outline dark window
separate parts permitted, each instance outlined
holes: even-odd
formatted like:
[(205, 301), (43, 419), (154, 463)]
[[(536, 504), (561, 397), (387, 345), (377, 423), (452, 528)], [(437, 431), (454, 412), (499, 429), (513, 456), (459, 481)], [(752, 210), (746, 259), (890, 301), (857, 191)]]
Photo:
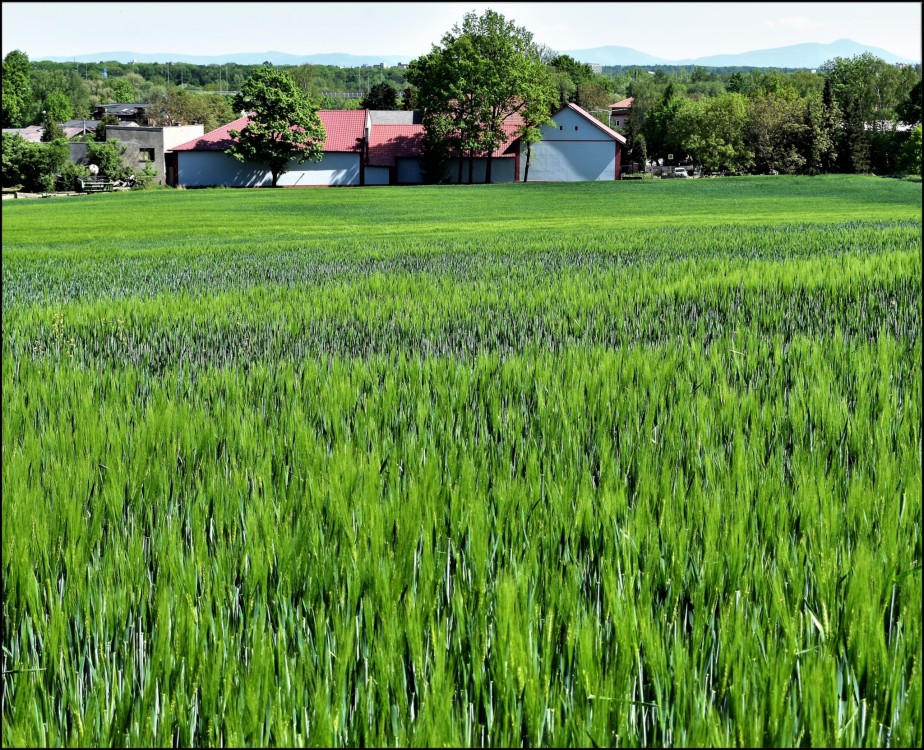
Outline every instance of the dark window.
[(153, 162), (155, 157), (155, 148), (139, 148), (138, 162)]

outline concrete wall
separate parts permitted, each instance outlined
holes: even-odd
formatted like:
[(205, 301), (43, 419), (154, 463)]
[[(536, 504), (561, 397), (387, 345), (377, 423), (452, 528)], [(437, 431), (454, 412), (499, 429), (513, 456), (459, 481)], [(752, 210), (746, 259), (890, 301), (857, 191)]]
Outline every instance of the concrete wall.
[[(151, 164), (158, 174), (156, 182), (164, 184), (166, 180), (165, 152), (173, 147), (204, 135), (204, 126), (196, 125), (164, 127), (106, 126), (107, 140), (116, 139), (127, 149), (123, 157), (126, 164), (135, 171), (141, 171), (145, 167), (150, 150), (153, 149), (153, 158)], [(143, 154), (142, 149), (146, 150)]]
[[(176, 155), (178, 163), (178, 185), (185, 187), (212, 187), (216, 186), (247, 187), (272, 186), (271, 172), (262, 164), (242, 163), (222, 152), (178, 151)], [(320, 162), (290, 163), (290, 170), (280, 177), (278, 186), (332, 186), (359, 185), (359, 154), (349, 153), (327, 153)]]

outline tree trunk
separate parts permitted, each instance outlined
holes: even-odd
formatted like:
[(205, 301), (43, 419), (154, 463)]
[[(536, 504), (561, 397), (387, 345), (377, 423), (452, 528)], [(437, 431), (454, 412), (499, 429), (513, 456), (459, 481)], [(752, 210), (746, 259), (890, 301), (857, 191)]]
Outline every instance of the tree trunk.
[(473, 184), (473, 176), (474, 156), (474, 152), (471, 148), (469, 151), (469, 158), (468, 181), (469, 185)]
[(526, 160), (525, 168), (524, 173), (524, 182), (528, 182), (528, 174), (530, 166), (531, 152), (531, 143), (527, 143)]
[(492, 158), (493, 154), (489, 153), (487, 157), (485, 184), (491, 184), (492, 180)]

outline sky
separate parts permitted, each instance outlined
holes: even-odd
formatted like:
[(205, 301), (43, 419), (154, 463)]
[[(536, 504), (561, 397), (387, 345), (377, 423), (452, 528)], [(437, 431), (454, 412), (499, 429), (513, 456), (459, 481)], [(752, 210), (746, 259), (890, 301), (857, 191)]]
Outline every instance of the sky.
[(661, 58), (678, 59), (760, 50), (808, 42), (828, 43), (845, 38), (920, 62), (922, 2), (848, 3), (618, 3), (543, 2), (503, 3), (273, 3), (37, 2), (2, 2), (2, 55), (19, 48), (32, 60), (109, 51), (211, 55), (230, 53), (276, 51), (302, 55), (333, 53), (418, 56), (425, 53), (468, 12), (491, 9), (533, 33), (534, 40), (556, 50), (579, 50), (611, 45), (629, 47)]

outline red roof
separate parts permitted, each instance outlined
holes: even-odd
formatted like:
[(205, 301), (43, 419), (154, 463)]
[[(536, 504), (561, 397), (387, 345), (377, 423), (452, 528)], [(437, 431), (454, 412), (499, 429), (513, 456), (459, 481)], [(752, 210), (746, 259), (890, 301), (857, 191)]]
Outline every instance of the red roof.
[[(324, 152), (348, 152), (361, 150), (361, 140), (364, 136), (366, 116), (366, 110), (320, 110), (318, 113), (327, 135), (324, 145)], [(228, 133), (232, 130), (242, 130), (250, 121), (246, 115), (200, 137), (175, 147), (171, 151), (223, 151), (230, 147), (234, 141)]]
[(611, 109), (628, 109), (632, 107), (634, 102), (634, 98), (630, 97), (613, 104), (609, 105)]
[[(424, 125), (372, 125), (369, 148), (369, 164), (373, 166), (393, 166), (396, 158), (414, 158), (421, 157), (425, 135)], [(516, 132), (519, 125), (509, 119), (502, 127), (506, 136), (505, 141), (493, 152), (492, 157), (500, 157), (516, 155), (511, 148), (519, 137)]]
[(368, 164), (375, 166), (393, 166), (396, 158), (419, 157), (422, 152), (423, 140), (425, 132), (423, 126), (419, 125), (373, 125), (371, 129)]

